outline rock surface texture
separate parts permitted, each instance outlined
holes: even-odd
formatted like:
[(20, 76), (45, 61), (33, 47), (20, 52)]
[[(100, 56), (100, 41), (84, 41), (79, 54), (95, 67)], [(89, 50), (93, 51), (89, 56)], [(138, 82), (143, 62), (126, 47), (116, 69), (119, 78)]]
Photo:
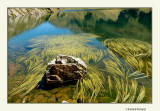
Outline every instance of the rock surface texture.
[(15, 17), (27, 15), (35, 15), (42, 14), (53, 13), (57, 11), (61, 11), (63, 9), (55, 8), (8, 8), (8, 16), (14, 16)]
[(52, 63), (48, 63), (47, 69), (46, 69), (44, 77), (45, 83), (46, 84), (50, 84), (61, 83), (68, 82), (80, 79), (81, 78), (85, 77), (86, 73), (86, 66), (85, 64), (81, 59), (73, 57), (74, 56), (62, 55), (58, 55), (57, 58), (52, 61), (50, 62)]

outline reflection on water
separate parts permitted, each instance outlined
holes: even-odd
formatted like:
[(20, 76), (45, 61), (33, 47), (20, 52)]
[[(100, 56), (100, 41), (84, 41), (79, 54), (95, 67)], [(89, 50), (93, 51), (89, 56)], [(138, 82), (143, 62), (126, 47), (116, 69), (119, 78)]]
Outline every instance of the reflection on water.
[[(15, 51), (17, 51), (24, 50), (24, 54), (28, 49), (25, 47), (28, 45), (28, 41), (33, 38), (40, 36), (45, 36), (47, 39), (47, 36), (52, 35), (68, 34), (71, 34), (72, 32), (72, 31), (66, 28), (58, 28), (56, 27), (52, 24), (47, 21), (46, 21), (42, 23), (36, 27), (32, 29), (26, 31), (18, 35), (14, 36), (8, 40), (8, 52), (12, 52), (11, 54), (15, 53)], [(14, 56), (12, 55), (9, 54), (9, 61), (11, 58), (10, 56)], [(18, 56), (17, 53), (15, 56)]]
[(35, 37), (43, 35), (51, 35), (55, 34), (54, 35), (66, 34), (70, 34), (73, 32), (66, 28), (58, 28), (53, 25), (50, 23), (46, 21), (39, 25), (37, 27), (27, 31), (23, 32), (23, 33), (16, 36), (10, 39), (9, 38), (8, 45), (9, 43), (9, 48), (15, 47), (13, 48), (23, 47), (24, 44), (25, 46), (26, 41), (27, 41)]
[(13, 36), (26, 30), (31, 29), (46, 21), (50, 22), (53, 26), (61, 28), (65, 28), (69, 29), (73, 32), (77, 33), (82, 32), (93, 33), (97, 35), (99, 35), (103, 37), (103, 39), (110, 38), (124, 37), (128, 38), (132, 38), (144, 41), (151, 42), (151, 18), (152, 12), (150, 12), (146, 13), (138, 10), (121, 10), (116, 9), (112, 10), (105, 10), (85, 11), (58, 12), (51, 15), (41, 16), (28, 16), (12, 18), (9, 18), (9, 29), (8, 27), (9, 33), (9, 38)]
[[(102, 67), (102, 59), (106, 58), (105, 54), (109, 55), (108, 51), (104, 53), (107, 49), (102, 43), (105, 39), (116, 38), (128, 38), (135, 39), (150, 43), (152, 39), (151, 34), (151, 18), (152, 12), (148, 12), (148, 13), (133, 9), (127, 10), (113, 9), (115, 10), (101, 10), (67, 11), (58, 12), (51, 14), (47, 15), (31, 16), (27, 16), (12, 18), (8, 18), (8, 48), (9, 74), (9, 85), (8, 87), (10, 91), (23, 81), (27, 74), (31, 74), (26, 70), (32, 68), (28, 66), (34, 66), (33, 69), (35, 68), (34, 64), (43, 64), (44, 70), (42, 67), (40, 70), (44, 71), (46, 64), (60, 53), (63, 54), (68, 54), (76, 56), (81, 58), (90, 65), (97, 65), (101, 69), (105, 70), (104, 63)], [(43, 102), (40, 100), (44, 99), (43, 103), (44, 102), (51, 101), (56, 101), (56, 97), (59, 98), (58, 102), (60, 102), (64, 99), (71, 99), (73, 92), (74, 87), (73, 85), (63, 88), (54, 89), (50, 91), (32, 90), (27, 99), (28, 102)], [(147, 95), (151, 97), (151, 80), (146, 78), (139, 82), (140, 85), (145, 85), (147, 88)], [(23, 58), (24, 56), (26, 60), (20, 65), (18, 61)], [(92, 37), (86, 34), (91, 34), (97, 37)], [(101, 62), (96, 63), (95, 60), (101, 60)], [(96, 55), (95, 57), (89, 56), (88, 58), (89, 52), (91, 56), (92, 55)], [(106, 102), (101, 98), (100, 102)], [(66, 40), (66, 37), (71, 38)], [(80, 51), (80, 48), (85, 50)], [(66, 94), (62, 95), (63, 91)], [(73, 49), (70, 52), (69, 49)], [(34, 74), (35, 72), (31, 72)], [(80, 36), (83, 35), (83, 37)]]
[(50, 22), (58, 27), (66, 27), (70, 29), (74, 32), (82, 32), (93, 33), (97, 35), (99, 35), (103, 38), (100, 39), (101, 41), (107, 38), (115, 38), (119, 37), (132, 38), (144, 41), (151, 42), (151, 12), (147, 13), (142, 12), (137, 10), (122, 10), (124, 11), (118, 10), (100, 10), (96, 11), (90, 11), (74, 12), (70, 12), (58, 13), (56, 17), (54, 16), (52, 19), (52, 14), (49, 20)]
[(42, 23), (48, 19), (49, 15), (35, 15), (37, 16), (33, 15), (30, 16), (28, 15), (20, 17), (9, 17), (8, 20), (8, 38), (10, 38), (23, 32), (30, 29), (34, 28)]

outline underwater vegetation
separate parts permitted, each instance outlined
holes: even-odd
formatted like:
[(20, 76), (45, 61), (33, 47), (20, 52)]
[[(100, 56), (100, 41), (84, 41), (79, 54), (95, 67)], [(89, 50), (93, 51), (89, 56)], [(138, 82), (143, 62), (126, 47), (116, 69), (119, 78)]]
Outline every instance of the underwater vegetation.
[(136, 76), (136, 73), (131, 66), (127, 66), (129, 65), (123, 60), (118, 59), (117, 55), (115, 54), (110, 50), (107, 51), (110, 53), (110, 58), (108, 58), (103, 61), (105, 64), (106, 70), (107, 70), (109, 74), (108, 79), (108, 87), (110, 95), (114, 98), (115, 98), (114, 102), (125, 103), (130, 103), (141, 102), (143, 99), (145, 95), (145, 87), (143, 86), (140, 87), (142, 88), (138, 88), (138, 83), (135, 78), (134, 76)]
[[(116, 44), (112, 45), (109, 41), (104, 41), (104, 45), (108, 46), (108, 50), (105, 46), (98, 44), (92, 45), (93, 39), (99, 38), (98, 36), (87, 34), (82, 33), (77, 35), (64, 35), (47, 37), (41, 36), (43, 37), (38, 37), (29, 41), (30, 45), (28, 47), (32, 49), (27, 52), (24, 56), (17, 59), (16, 64), (20, 64), (27, 68), (19, 73), (24, 74), (25, 78), (23, 82), (18, 84), (17, 87), (12, 88), (8, 95), (9, 102), (15, 102), (14, 97), (15, 95), (21, 99), (21, 100), (25, 99), (29, 102), (48, 102), (52, 99), (55, 100), (55, 95), (47, 93), (48, 99), (42, 95), (36, 96), (39, 100), (31, 101), (31, 99), (26, 99), (30, 94), (33, 96), (32, 92), (34, 92), (38, 86), (38, 84), (42, 79), (45, 70), (48, 63), (55, 58), (59, 54), (70, 55), (82, 59), (86, 63), (87, 67), (87, 74), (86, 78), (78, 80), (77, 84), (72, 89), (69, 89), (70, 97), (66, 97), (66, 95), (62, 98), (60, 102), (64, 99), (67, 99), (74, 103), (78, 100), (84, 103), (95, 103), (99, 102), (104, 103), (127, 103), (152, 102), (150, 101), (142, 101), (145, 97), (145, 86), (139, 86), (137, 80), (137, 75), (141, 74), (142, 76), (144, 71), (149, 72), (148, 69), (144, 69), (139, 63), (145, 57), (151, 56), (151, 52), (147, 51), (147, 48), (144, 48), (145, 45), (152, 47), (148, 44), (142, 44), (143, 42), (138, 41), (139, 45), (134, 46), (135, 49), (132, 48), (133, 44), (130, 45), (130, 50), (126, 48), (130, 44), (125, 44), (126, 46), (120, 45), (121, 41), (125, 41), (125, 39), (119, 40), (118, 39), (119, 43), (116, 48), (112, 47)], [(123, 57), (127, 57), (126, 52), (130, 58), (138, 57), (137, 64), (130, 64), (134, 61), (129, 62)], [(121, 46), (126, 47), (122, 53), (118, 53), (114, 50), (119, 47), (122, 51)], [(57, 90), (56, 97), (61, 97), (62, 95)], [(150, 64), (148, 58), (144, 63), (145, 64)], [(151, 73), (146, 73), (148, 78)], [(151, 67), (148, 65), (144, 66), (147, 67)], [(44, 97), (45, 101), (42, 101), (43, 99)], [(138, 64), (140, 66), (135, 66)]]
[[(104, 94), (104, 100), (103, 102), (122, 103), (137, 103), (141, 102), (144, 98), (145, 94), (145, 87), (143, 86), (140, 87), (140, 90), (139, 90), (137, 81), (132, 77), (129, 76), (132, 76), (134, 74), (133, 69), (126, 63), (122, 60), (119, 60), (118, 56), (114, 54), (111, 50), (108, 50), (108, 54), (109, 56), (102, 61), (104, 62), (106, 69), (106, 73), (102, 72), (94, 67), (89, 68), (89, 72), (87, 72), (87, 74), (88, 76), (84, 79), (80, 81), (78, 81), (75, 93), (76, 93), (75, 97), (76, 99), (80, 98), (82, 102), (86, 102), (86, 98), (88, 98), (87, 102), (92, 103), (96, 102), (96, 100), (99, 100), (100, 95)], [(107, 98), (105, 100), (105, 97), (109, 97)]]
[[(27, 76), (23, 83), (21, 84), (16, 88), (12, 90), (9, 94), (11, 96), (16, 95), (14, 94), (22, 93), (19, 96), (23, 97), (25, 95), (37, 86), (38, 82), (42, 79), (44, 72), (48, 63), (55, 58), (58, 54), (62, 54), (71, 55), (75, 57), (79, 57), (89, 64), (90, 60), (93, 62), (97, 62), (106, 55), (106, 51), (104, 50), (100, 50), (97, 48), (92, 47), (92, 45), (88, 45), (85, 43), (90, 41), (89, 38), (93, 38), (95, 37), (91, 35), (87, 35), (87, 36), (82, 34), (81, 36), (72, 36), (74, 35), (67, 36), (67, 35), (56, 37), (51, 37), (45, 40), (41, 36), (41, 40), (36, 40), (34, 39), (30, 41), (33, 45), (28, 46), (33, 49), (28, 52), (27, 54), (22, 57), (17, 59), (17, 63), (21, 64), (27, 67), (25, 71), (21, 73), (23, 73)], [(87, 54), (90, 53), (90, 55)], [(94, 52), (96, 51), (97, 53)]]
[(149, 43), (137, 40), (124, 38), (118, 38), (116, 39), (107, 39), (102, 43), (106, 46), (111, 50), (116, 53), (119, 57), (124, 58), (125, 61), (138, 72), (141, 72), (145, 74), (147, 78), (152, 78), (152, 65), (151, 61), (152, 53), (152, 48), (150, 43), (149, 45)]

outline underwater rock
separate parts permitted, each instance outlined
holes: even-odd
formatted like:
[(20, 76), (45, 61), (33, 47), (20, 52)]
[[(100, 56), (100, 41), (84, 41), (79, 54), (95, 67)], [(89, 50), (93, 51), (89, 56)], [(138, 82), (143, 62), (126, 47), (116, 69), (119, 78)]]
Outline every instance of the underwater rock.
[(55, 96), (51, 96), (48, 100), (48, 103), (55, 103), (56, 101), (56, 97)]
[(81, 59), (73, 57), (74, 56), (63, 55), (59, 54), (56, 59), (55, 59), (49, 63), (48, 64), (47, 68), (45, 72), (44, 79), (45, 84), (54, 84), (67, 82), (77, 80), (83, 77), (85, 77), (86, 73), (86, 66), (85, 64)]

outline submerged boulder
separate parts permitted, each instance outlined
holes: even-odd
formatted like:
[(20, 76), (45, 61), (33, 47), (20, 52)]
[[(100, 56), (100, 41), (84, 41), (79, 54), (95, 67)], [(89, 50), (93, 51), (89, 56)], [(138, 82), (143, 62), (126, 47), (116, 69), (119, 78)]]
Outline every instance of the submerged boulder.
[(45, 82), (45, 84), (50, 84), (61, 83), (73, 81), (77, 80), (81, 78), (85, 77), (86, 73), (86, 66), (85, 64), (81, 59), (73, 57), (74, 56), (63, 55), (59, 54), (56, 59), (55, 59), (49, 63), (48, 64), (47, 68), (45, 72), (44, 78)]

